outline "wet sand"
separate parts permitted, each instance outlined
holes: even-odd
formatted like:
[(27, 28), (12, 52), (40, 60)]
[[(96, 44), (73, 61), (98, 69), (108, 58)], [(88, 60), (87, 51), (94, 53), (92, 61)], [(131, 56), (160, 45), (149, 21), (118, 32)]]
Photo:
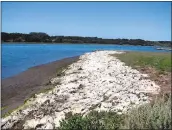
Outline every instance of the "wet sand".
[(29, 98), (31, 95), (36, 93), (43, 89), (46, 89), (53, 86), (49, 85), (48, 86), (49, 81), (54, 77), (56, 77), (58, 68), (60, 68), (68, 65), (78, 60), (79, 56), (77, 56), (75, 57), (67, 58), (49, 63), (33, 67), (15, 76), (8, 78), (2, 80), (1, 89), (1, 108), (4, 107), (5, 107), (5, 109), (1, 111), (1, 116), (2, 116), (7, 112), (14, 109), (23, 104), (25, 100)]

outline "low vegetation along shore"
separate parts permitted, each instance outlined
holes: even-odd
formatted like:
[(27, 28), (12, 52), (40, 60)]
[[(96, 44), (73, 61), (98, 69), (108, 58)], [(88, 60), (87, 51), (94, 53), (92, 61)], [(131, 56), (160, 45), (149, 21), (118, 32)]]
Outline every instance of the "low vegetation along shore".
[(81, 56), (78, 61), (57, 72), (57, 77), (54, 78), (49, 82), (55, 87), (43, 93), (37, 94), (27, 100), (24, 105), (8, 115), (1, 120), (1, 128), (6, 129), (10, 128), (15, 129), (49, 129), (70, 130), (111, 129), (171, 129), (171, 95), (170, 90), (171, 80), (171, 60), (170, 53), (151, 53), (129, 52), (107, 51), (97, 51), (95, 52), (87, 53)]

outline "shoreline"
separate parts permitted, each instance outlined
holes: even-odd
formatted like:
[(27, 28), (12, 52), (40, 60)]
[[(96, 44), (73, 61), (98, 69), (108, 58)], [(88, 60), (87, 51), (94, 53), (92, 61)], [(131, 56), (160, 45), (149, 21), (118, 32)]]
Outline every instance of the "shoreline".
[(47, 45), (50, 44), (56, 45), (57, 44), (57, 45), (60, 44), (71, 44), (76, 45), (80, 44), (89, 45), (113, 45), (128, 46), (138, 46), (143, 47), (141, 46), (154, 47), (164, 47), (171, 48), (171, 46), (164, 46), (150, 45), (139, 45), (125, 44), (120, 44), (106, 43), (108, 44), (103, 43), (55, 43), (51, 42), (53, 43), (49, 42), (51, 43), (45, 42), (0, 42), (3, 44), (44, 44), (42, 45), (47, 44)]
[[(51, 83), (55, 85), (54, 89), (46, 93), (37, 94), (36, 96), (32, 98), (27, 101), (27, 107), (23, 109), (18, 110), (2, 120), (3, 128), (21, 128), (28, 129), (40, 127), (41, 128), (51, 129), (59, 127), (59, 121), (65, 118), (65, 114), (72, 112), (72, 114), (79, 113), (86, 115), (89, 111), (93, 110), (100, 111), (107, 111), (111, 110), (116, 112), (119, 114), (125, 113), (134, 107), (150, 102), (149, 93), (154, 94), (158, 94), (160, 91), (160, 87), (153, 81), (146, 78), (150, 77), (146, 74), (143, 74), (136, 70), (126, 65), (118, 59), (111, 54), (120, 54), (124, 52), (118, 51), (97, 51), (95, 52), (86, 53), (80, 56), (78, 61), (70, 65), (66, 71), (62, 72), (65, 75), (56, 75), (56, 77), (51, 80)], [(47, 120), (48, 122), (43, 121)]]
[[(47, 44), (47, 45), (51, 44), (55, 45), (58, 44), (56, 45), (61, 44), (71, 44), (76, 45), (80, 44), (89, 45), (115, 45), (128, 46), (147, 46), (145, 45), (138, 45), (124, 44), (120, 44), (106, 43), (108, 44), (102, 43), (53, 43), (39, 42), (2, 42), (2, 44), (44, 44), (42, 45)], [(152, 46), (154, 46), (153, 44)]]
[(34, 94), (44, 89), (46, 89), (51, 87), (53, 86), (49, 85), (48, 84), (52, 78), (56, 77), (57, 73), (57, 70), (74, 62), (78, 60), (79, 56), (74, 56), (76, 57), (72, 57), (66, 58), (48, 63), (32, 67), (14, 76), (7, 78), (1, 80), (1, 108), (6, 108), (2, 110), (1, 111), (1, 116), (10, 111), (17, 108), (19, 106), (23, 104), (25, 103), (23, 102)]
[[(2, 98), (2, 104), (1, 109), (4, 108), (6, 109), (1, 110), (1, 114), (2, 116), (7, 112), (11, 110), (16, 108), (24, 103), (24, 101), (33, 95), (41, 90), (48, 89), (52, 87), (52, 85), (49, 85), (50, 80), (55, 77), (56, 77), (57, 72), (55, 70), (64, 66), (67, 65), (71, 64), (79, 59), (79, 56), (75, 56), (73, 57), (69, 57), (43, 64), (28, 68), (28, 69), (16, 75), (3, 79), (1, 79), (2, 87), (1, 86)], [(48, 73), (44, 74), (44, 72), (48, 72), (48, 70), (51, 70), (51, 72), (47, 74)], [(157, 53), (170, 53), (168, 52), (154, 52)], [(25, 92), (26, 89), (29, 92)], [(126, 52), (131, 52), (129, 51), (123, 51)], [(133, 51), (136, 52), (141, 52), (139, 51)], [(18, 88), (17, 89), (17, 90), (14, 89)], [(18, 93), (19, 95), (19, 96), (17, 95)], [(19, 92), (18, 90), (19, 88)]]

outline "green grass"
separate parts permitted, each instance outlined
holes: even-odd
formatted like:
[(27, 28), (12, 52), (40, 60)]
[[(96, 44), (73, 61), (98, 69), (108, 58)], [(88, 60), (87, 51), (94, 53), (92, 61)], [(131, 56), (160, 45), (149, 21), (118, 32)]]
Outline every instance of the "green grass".
[(139, 67), (152, 67), (159, 71), (170, 72), (171, 72), (171, 53), (164, 53), (148, 52), (127, 52), (123, 54), (117, 54), (113, 55), (115, 56), (123, 62), (125, 62), (126, 65), (134, 67), (134, 68)]
[(1, 111), (7, 108), (7, 106), (3, 106), (5, 107), (1, 107)]
[(28, 103), (26, 102), (29, 101), (29, 99), (34, 98), (36, 98), (36, 94), (44, 93), (48, 93), (49, 91), (53, 90), (54, 87), (49, 87), (51, 88), (46, 88), (41, 90), (38, 92), (33, 94), (28, 98), (24, 101), (24, 104)]
[(14, 109), (9, 111), (2, 116), (2, 118), (4, 118), (11, 115), (11, 113), (14, 113), (12, 112), (20, 110), (28, 106), (28, 103), (27, 105), (26, 103), (22, 105), (17, 107), (17, 108)]

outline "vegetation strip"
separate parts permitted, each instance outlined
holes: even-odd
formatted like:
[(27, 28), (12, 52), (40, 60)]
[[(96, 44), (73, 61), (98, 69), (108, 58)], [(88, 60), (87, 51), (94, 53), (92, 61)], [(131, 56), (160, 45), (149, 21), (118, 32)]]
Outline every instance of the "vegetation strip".
[[(91, 44), (89, 43), (102, 44), (106, 44), (123, 45), (133, 45), (150, 46), (156, 46), (171, 47), (172, 43), (171, 41), (147, 41), (140, 39), (106, 39), (95, 37), (90, 37), (72, 36), (49, 36), (48, 34), (41, 32), (32, 32), (28, 34), (16, 33), (11, 33), (1, 32), (1, 38), (3, 42), (26, 42), (30, 43), (34, 42), (41, 43), (74, 43), (72, 44), (82, 43)], [(162, 49), (164, 48), (159, 48)]]
[(126, 52), (128, 53), (124, 53), (120, 55), (114, 55), (122, 61), (125, 62), (126, 65), (131, 66), (134, 68), (141, 67), (139, 68), (147, 67), (151, 67), (156, 69), (157, 71), (162, 72), (171, 72), (171, 53), (164, 53), (148, 52)]

